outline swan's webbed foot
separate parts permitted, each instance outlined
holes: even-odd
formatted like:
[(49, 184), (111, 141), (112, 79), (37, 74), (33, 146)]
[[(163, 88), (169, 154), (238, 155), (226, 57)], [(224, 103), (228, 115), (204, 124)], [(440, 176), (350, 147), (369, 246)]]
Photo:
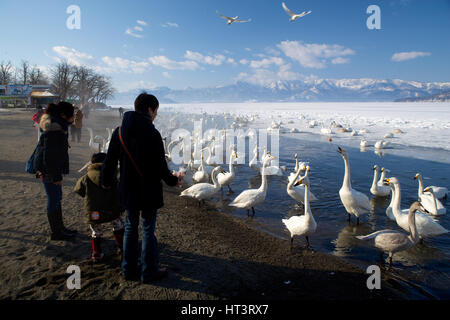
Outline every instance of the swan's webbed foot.
[(255, 209), (252, 207), (251, 206), (252, 212), (252, 216), (250, 217), (254, 217), (255, 215)]

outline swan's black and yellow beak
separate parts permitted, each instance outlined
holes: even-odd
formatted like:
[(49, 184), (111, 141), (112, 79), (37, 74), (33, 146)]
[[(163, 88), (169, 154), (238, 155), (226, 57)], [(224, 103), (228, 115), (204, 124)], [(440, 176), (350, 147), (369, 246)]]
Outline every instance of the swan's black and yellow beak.
[(238, 156), (236, 152), (234, 152), (235, 159), (236, 158), (238, 158)]
[(417, 173), (414, 177), (414, 180), (418, 179), (419, 175)]
[(378, 166), (374, 165), (373, 170), (376, 170), (378, 168), (376, 167)]
[(341, 147), (338, 147), (338, 151), (341, 155), (344, 151)]
[(386, 170), (383, 168), (382, 167), (381, 172), (384, 172)]
[(388, 185), (390, 185), (390, 179), (384, 179), (384, 183)]
[(299, 179), (294, 185), (295, 186), (301, 185), (303, 183), (303, 179)]

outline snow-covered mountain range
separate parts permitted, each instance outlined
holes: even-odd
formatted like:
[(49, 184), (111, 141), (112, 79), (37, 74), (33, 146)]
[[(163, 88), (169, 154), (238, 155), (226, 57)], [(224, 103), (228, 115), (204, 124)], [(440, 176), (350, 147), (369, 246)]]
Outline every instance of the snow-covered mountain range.
[(306, 80), (277, 81), (263, 85), (258, 85), (240, 81), (232, 85), (202, 88), (186, 88), (182, 90), (173, 90), (167, 87), (145, 88), (133, 90), (116, 94), (109, 104), (132, 104), (137, 95), (144, 90), (157, 96), (161, 103), (221, 102), (242, 102), (246, 101), (263, 102), (329, 101), (339, 102), (346, 101), (393, 101), (406, 98), (418, 98), (438, 94), (450, 90), (450, 82), (428, 82), (408, 81), (396, 79), (390, 80), (362, 79), (310, 79)]

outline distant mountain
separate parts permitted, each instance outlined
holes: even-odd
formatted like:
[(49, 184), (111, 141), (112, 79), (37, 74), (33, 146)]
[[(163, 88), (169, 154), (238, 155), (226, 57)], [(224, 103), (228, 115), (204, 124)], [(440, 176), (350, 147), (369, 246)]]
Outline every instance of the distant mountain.
[(450, 102), (450, 91), (446, 91), (440, 93), (423, 97), (397, 99), (396, 102)]
[[(263, 86), (241, 81), (231, 85), (217, 87), (197, 88), (188, 88), (181, 90), (175, 90), (165, 87), (161, 87), (145, 90), (158, 97), (161, 103), (183, 103), (230, 102), (243, 102), (247, 101), (260, 102), (303, 102), (326, 101), (338, 102), (353, 101), (394, 101), (399, 99), (429, 96), (439, 94), (450, 90), (450, 82), (427, 82), (407, 81), (395, 79), (391, 80), (359, 79), (310, 79), (308, 80), (276, 81)], [(135, 98), (142, 90), (134, 90), (116, 94), (113, 100), (107, 102), (109, 104), (132, 104)]]

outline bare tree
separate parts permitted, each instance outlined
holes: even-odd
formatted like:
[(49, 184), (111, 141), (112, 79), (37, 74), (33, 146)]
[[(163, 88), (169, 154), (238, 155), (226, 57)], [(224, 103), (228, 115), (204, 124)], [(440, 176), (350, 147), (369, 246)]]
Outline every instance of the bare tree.
[(30, 66), (27, 60), (22, 60), (19, 71), (20, 80), (23, 85), (29, 84), (30, 72)]
[(31, 70), (29, 77), (30, 79), (29, 83), (32, 85), (45, 85), (49, 84), (48, 78), (47, 77), (45, 73), (40, 70), (37, 66), (34, 66)]
[(0, 85), (6, 85), (12, 83), (14, 78), (14, 69), (11, 63), (11, 61), (5, 62), (7, 61), (3, 61), (1, 62), (0, 63)]
[(67, 61), (62, 61), (52, 68), (50, 72), (51, 82), (51, 91), (58, 95), (62, 101), (74, 97), (75, 93), (75, 83), (76, 79), (75, 68), (67, 63)]

